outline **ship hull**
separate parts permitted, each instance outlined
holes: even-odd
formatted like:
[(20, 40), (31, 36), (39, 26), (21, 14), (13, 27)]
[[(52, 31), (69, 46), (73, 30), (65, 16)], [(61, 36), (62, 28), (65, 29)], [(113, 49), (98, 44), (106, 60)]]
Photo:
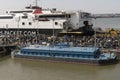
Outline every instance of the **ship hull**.
[(13, 59), (20, 58), (32, 60), (41, 60), (56, 61), (67, 62), (71, 62), (87, 64), (101, 65), (104, 64), (102, 65), (108, 64), (112, 64), (116, 63), (117, 57), (113, 52), (112, 54), (106, 53), (100, 53), (100, 49), (99, 48), (89, 47), (69, 47), (69, 45), (60, 43), (61, 44), (57, 44), (53, 46), (51, 45), (52, 46), (36, 45), (31, 45), (27, 47), (20, 48), (20, 50), (14, 51), (11, 52), (11, 56)]
[(96, 65), (106, 65), (113, 64), (117, 63), (117, 58), (113, 59), (105, 60), (91, 59), (82, 59), (84, 58), (80, 59), (68, 58), (63, 58), (49, 57), (36, 56), (24, 55), (15, 54), (11, 56), (13, 57), (11, 58), (18, 59), (24, 59), (31, 60), (35, 60), (44, 61), (42, 60), (47, 61), (61, 62), (75, 63), (85, 64)]
[(11, 35), (19, 34), (20, 35), (26, 35), (39, 34), (37, 33), (42, 34), (47, 34), (52, 35), (54, 30), (55, 35), (56, 34), (62, 31), (62, 29), (53, 29), (55, 30), (51, 29), (0, 29), (0, 35), (8, 34)]
[[(84, 31), (81, 30), (71, 31), (71, 34), (66, 33), (68, 32), (64, 33), (60, 33), (64, 30), (62, 29), (53, 29), (55, 30), (51, 29), (2, 29), (4, 28), (0, 29), (0, 35), (8, 34), (11, 35), (17, 34), (22, 35), (24, 35), (22, 34), (27, 35), (38, 34), (39, 33), (40, 34), (53, 35), (53, 30), (54, 32), (54, 34), (63, 35), (67, 35), (65, 34), (72, 35), (86, 35), (84, 36), (89, 35), (93, 35), (94, 33), (94, 31), (90, 30), (86, 31), (88, 30)], [(80, 34), (77, 34), (77, 32), (80, 32)], [(74, 32), (74, 33), (73, 34), (73, 32)]]
[(109, 64), (118, 63), (119, 62), (117, 58), (117, 56), (115, 59), (103, 60), (99, 60), (98, 63), (104, 65)]

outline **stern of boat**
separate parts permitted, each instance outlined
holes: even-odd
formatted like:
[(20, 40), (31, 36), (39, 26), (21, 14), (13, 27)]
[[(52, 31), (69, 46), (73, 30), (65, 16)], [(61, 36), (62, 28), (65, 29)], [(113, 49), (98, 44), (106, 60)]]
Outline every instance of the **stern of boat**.
[(100, 55), (99, 60), (99, 64), (101, 65), (110, 64), (114, 64), (118, 63), (118, 61), (117, 57), (115, 53), (104, 53)]

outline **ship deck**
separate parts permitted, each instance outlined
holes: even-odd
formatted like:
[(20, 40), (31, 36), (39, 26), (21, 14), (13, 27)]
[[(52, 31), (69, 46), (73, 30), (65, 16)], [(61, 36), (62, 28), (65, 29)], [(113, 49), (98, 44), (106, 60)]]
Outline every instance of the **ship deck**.
[(98, 48), (92, 47), (74, 47), (60, 46), (51, 46), (37, 45), (33, 45), (20, 49), (23, 50), (38, 50), (41, 51), (39, 50), (45, 51), (45, 50), (49, 51), (47, 50), (55, 51), (59, 51), (72, 52), (80, 52), (93, 53), (97, 50), (98, 50)]

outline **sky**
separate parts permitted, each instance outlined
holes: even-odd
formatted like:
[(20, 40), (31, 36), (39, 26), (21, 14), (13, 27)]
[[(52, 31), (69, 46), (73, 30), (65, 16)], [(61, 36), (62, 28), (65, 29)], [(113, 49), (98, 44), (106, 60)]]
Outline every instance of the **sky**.
[[(120, 0), (39, 0), (38, 4), (44, 8), (56, 8), (60, 10), (83, 10), (81, 11), (89, 12), (93, 14), (97, 14), (112, 13), (120, 13)], [(24, 9), (24, 7), (31, 4), (35, 4), (35, 0), (0, 0), (0, 13), (5, 13), (6, 11), (13, 10), (20, 10)]]

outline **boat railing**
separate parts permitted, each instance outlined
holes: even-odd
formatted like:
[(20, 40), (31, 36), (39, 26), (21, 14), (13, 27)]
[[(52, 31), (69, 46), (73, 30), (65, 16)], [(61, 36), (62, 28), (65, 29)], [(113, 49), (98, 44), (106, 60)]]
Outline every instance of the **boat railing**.
[(105, 53), (102, 53), (99, 58), (102, 59), (112, 59), (116, 57), (116, 54), (114, 53), (109, 52)]
[(60, 43), (58, 44), (53, 45), (56, 47), (62, 48), (69, 47), (69, 44), (65, 43)]

